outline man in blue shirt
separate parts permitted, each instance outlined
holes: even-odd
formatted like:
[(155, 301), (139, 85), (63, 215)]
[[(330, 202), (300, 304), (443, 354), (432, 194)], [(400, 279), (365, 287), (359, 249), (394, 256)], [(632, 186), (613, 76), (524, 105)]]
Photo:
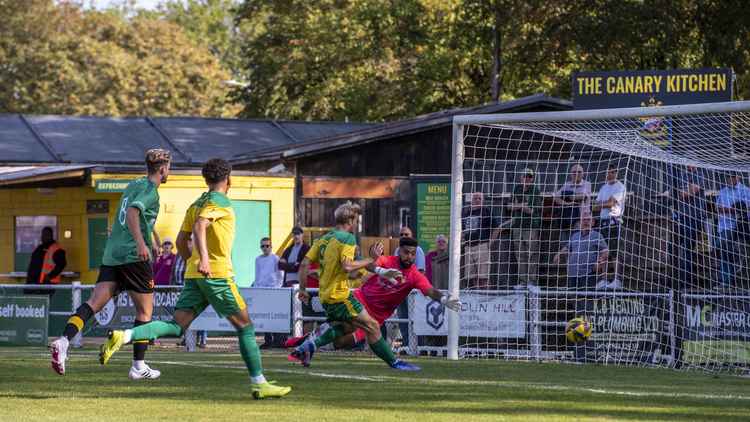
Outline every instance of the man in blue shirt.
[(748, 219), (747, 210), (750, 205), (750, 189), (742, 183), (740, 173), (732, 172), (727, 175), (727, 185), (720, 190), (717, 198), (718, 226), (718, 234), (715, 247), (718, 249), (721, 269), (720, 280), (724, 287), (733, 287), (735, 276), (737, 270), (736, 266), (742, 258), (740, 255), (739, 234), (737, 229), (739, 221)]

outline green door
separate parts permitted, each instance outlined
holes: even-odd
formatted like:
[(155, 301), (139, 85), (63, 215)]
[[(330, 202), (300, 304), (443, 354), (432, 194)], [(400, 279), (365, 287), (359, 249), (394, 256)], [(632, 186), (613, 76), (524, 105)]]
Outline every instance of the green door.
[(88, 265), (89, 269), (98, 269), (101, 265), (103, 254), (108, 236), (108, 221), (107, 217), (88, 218), (88, 241), (89, 251), (88, 258)]
[(236, 284), (240, 287), (250, 287), (254, 279), (254, 265), (255, 259), (260, 253), (260, 240), (264, 237), (270, 236), (270, 202), (264, 201), (234, 200), (232, 202), (236, 217), (236, 227), (232, 258)]

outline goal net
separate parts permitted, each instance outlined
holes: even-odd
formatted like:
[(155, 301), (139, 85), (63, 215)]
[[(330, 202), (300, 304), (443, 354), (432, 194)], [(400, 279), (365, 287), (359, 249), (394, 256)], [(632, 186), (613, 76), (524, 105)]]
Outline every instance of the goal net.
[[(455, 318), (446, 312), (449, 327), (448, 356), (546, 360), (625, 365), (648, 365), (715, 371), (746, 371), (750, 362), (750, 214), (749, 172), (750, 168), (750, 102), (682, 106), (460, 117), (454, 121), (454, 166), (452, 187), (451, 290), (460, 294), (464, 310)], [(582, 316), (593, 326), (593, 335), (584, 343), (568, 343), (564, 334), (567, 321)]]

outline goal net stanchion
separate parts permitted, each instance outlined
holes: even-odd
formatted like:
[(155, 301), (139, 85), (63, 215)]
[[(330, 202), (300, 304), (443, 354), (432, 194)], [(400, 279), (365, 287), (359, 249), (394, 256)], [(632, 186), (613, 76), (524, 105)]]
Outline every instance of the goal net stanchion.
[[(454, 117), (453, 139), (449, 293), (465, 303), (461, 316), (447, 311), (447, 358), (479, 357), (590, 362), (630, 365), (651, 365), (719, 371), (746, 371), (750, 362), (750, 188), (750, 101), (661, 107), (466, 116)], [(582, 316), (595, 327), (588, 342), (574, 345), (565, 341), (564, 330), (567, 320)]]

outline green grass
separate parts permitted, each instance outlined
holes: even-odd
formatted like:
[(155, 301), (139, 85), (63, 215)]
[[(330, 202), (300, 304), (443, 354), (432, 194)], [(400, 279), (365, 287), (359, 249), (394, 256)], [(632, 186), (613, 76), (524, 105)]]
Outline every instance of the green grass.
[(747, 420), (750, 416), (750, 379), (726, 376), (714, 377), (696, 373), (681, 373), (670, 370), (491, 361), (450, 361), (432, 358), (410, 359), (424, 368), (421, 373), (401, 373), (392, 370), (377, 360), (363, 355), (319, 354), (310, 370), (287, 363), (283, 354), (263, 354), (267, 378), (293, 386), (293, 392), (284, 399), (256, 401), (251, 398), (248, 379), (239, 355), (234, 353), (191, 353), (172, 351), (152, 351), (148, 356), (152, 366), (163, 371), (161, 379), (149, 382), (128, 380), (129, 351), (120, 352), (106, 368), (99, 365), (92, 349), (74, 351), (64, 378), (51, 372), (45, 352), (37, 348), (0, 348), (0, 421), (52, 420), (89, 421), (120, 420), (128, 422), (210, 420), (241, 421), (389, 421), (412, 422), (420, 421), (529, 420), (538, 421), (623, 420)]

